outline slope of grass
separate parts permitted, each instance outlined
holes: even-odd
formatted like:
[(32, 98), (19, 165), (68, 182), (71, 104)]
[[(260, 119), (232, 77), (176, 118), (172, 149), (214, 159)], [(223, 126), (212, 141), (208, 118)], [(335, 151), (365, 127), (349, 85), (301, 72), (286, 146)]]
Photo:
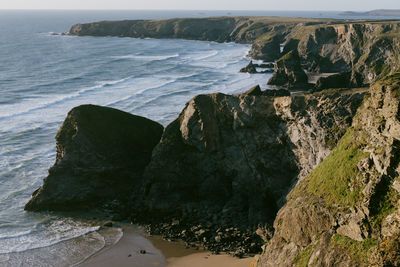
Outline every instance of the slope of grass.
[(359, 173), (357, 166), (360, 160), (368, 156), (369, 154), (362, 152), (364, 145), (357, 131), (353, 128), (349, 128), (346, 133), (339, 142), (337, 146), (325, 160), (313, 170), (307, 179), (307, 188), (308, 192), (316, 196), (324, 199), (328, 207), (335, 207), (339, 206), (344, 207), (351, 207), (360, 201), (362, 194), (362, 187), (356, 183), (356, 177)]

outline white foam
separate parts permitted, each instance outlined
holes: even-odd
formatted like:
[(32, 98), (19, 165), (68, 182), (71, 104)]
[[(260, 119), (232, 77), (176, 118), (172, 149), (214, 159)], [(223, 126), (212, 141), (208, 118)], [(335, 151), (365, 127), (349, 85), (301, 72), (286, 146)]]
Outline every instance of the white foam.
[(214, 51), (211, 51), (207, 53), (201, 55), (197, 57), (192, 58), (188, 57), (191, 59), (195, 61), (200, 60), (209, 59), (209, 58), (217, 56), (220, 53), (216, 50), (212, 50)]
[(43, 96), (38, 99), (33, 97), (22, 102), (18, 104), (0, 105), (0, 119), (21, 115), (35, 111), (35, 110), (47, 108), (52, 105), (59, 104), (64, 101), (72, 99), (80, 96), (87, 93), (98, 90), (103, 88), (121, 83), (125, 81), (130, 78), (126, 78), (118, 80), (98, 82), (95, 86), (84, 88), (74, 93), (69, 94), (65, 95), (57, 95)]
[(134, 55), (115, 56), (111, 57), (114, 59), (125, 59), (138, 60), (151, 61), (155, 61), (166, 60), (171, 58), (175, 58), (179, 57), (179, 54), (165, 55), (156, 56), (144, 55), (136, 55), (136, 54)]
[(26, 231), (18, 233), (14, 233), (13, 235), (5, 237), (3, 236), (0, 240), (0, 254), (18, 252), (45, 247), (56, 244), (60, 242), (81, 236), (99, 229), (99, 226), (93, 226), (89, 224), (80, 222), (70, 219), (58, 219), (60, 220), (55, 220), (43, 225), (39, 225), (39, 228), (34, 231)]

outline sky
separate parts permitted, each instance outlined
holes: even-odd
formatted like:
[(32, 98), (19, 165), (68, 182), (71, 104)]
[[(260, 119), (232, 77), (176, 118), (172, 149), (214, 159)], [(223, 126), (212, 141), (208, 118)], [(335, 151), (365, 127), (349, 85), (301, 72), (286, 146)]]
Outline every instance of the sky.
[(304, 0), (0, 0), (0, 9), (156, 9), (161, 10), (165, 9), (186, 10), (281, 10), (300, 10), (343, 11), (347, 10), (362, 11), (377, 9), (400, 9), (400, 0)]

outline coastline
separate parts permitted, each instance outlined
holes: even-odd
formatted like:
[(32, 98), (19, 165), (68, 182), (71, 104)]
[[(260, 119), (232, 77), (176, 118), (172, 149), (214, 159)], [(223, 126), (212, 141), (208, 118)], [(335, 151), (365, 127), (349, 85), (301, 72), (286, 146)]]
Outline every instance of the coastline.
[(227, 254), (215, 255), (200, 248), (186, 248), (182, 241), (171, 242), (163, 239), (159, 236), (147, 236), (140, 227), (127, 225), (122, 225), (121, 227), (123, 234), (121, 238), (115, 244), (105, 247), (92, 255), (82, 262), (75, 265), (81, 267), (104, 267), (113, 265), (122, 267), (127, 266), (143, 267), (152, 266), (175, 267), (191, 266), (192, 267), (200, 266), (243, 267), (248, 267), (253, 262), (253, 258), (235, 258)]

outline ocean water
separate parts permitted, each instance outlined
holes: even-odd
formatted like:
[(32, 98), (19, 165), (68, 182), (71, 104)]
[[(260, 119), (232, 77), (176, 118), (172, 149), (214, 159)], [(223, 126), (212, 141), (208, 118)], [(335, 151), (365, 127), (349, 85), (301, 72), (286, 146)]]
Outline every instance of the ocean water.
[[(187, 101), (199, 94), (216, 92), (239, 93), (257, 84), (265, 85), (270, 75), (252, 75), (239, 73), (239, 69), (249, 62), (247, 56), (250, 46), (231, 43), (220, 43), (180, 40), (165, 40), (101, 37), (103, 38), (63, 36), (58, 34), (69, 30), (71, 25), (78, 22), (99, 20), (107, 18), (118, 19), (129, 17), (126, 12), (114, 12), (111, 17), (103, 12), (54, 12), (0, 11), (0, 264), (21, 264), (14, 259), (28, 257), (25, 252), (47, 247), (64, 241), (66, 247), (70, 239), (98, 230), (97, 226), (87, 222), (61, 217), (55, 214), (26, 212), (22, 209), (34, 190), (40, 186), (49, 168), (55, 161), (55, 135), (67, 113), (73, 107), (86, 103), (108, 106), (153, 119), (165, 125), (177, 117)], [(137, 14), (131, 18), (146, 18), (152, 14)]]
[[(76, 246), (74, 238), (86, 236), (88, 245), (97, 240), (91, 248), (101, 247), (105, 241), (94, 233), (99, 228), (92, 223), (50, 213), (38, 213), (26, 212), (22, 209), (34, 190), (40, 186), (55, 158), (55, 135), (67, 113), (73, 107), (88, 103), (113, 107), (152, 119), (166, 125), (177, 117), (187, 101), (199, 94), (218, 92), (229, 93), (240, 93), (259, 83), (265, 90), (270, 74), (251, 75), (239, 73), (239, 69), (249, 62), (247, 55), (251, 45), (167, 39), (163, 40), (102, 37), (81, 37), (65, 36), (58, 34), (67, 31), (74, 24), (109, 19), (153, 19), (179, 17), (202, 17), (222, 15), (267, 15), (299, 17), (323, 17), (340, 18), (337, 12), (316, 12), (208, 11), (0, 11), (0, 265), (51, 266), (61, 262), (66, 265), (74, 263), (58, 259), (52, 264), (51, 259), (43, 256), (49, 252), (70, 253)], [(91, 254), (91, 249), (76, 251), (80, 256), (70, 254), (69, 258), (78, 261), (86, 256), (81, 253)], [(40, 260), (32, 256), (39, 250), (47, 248)]]

